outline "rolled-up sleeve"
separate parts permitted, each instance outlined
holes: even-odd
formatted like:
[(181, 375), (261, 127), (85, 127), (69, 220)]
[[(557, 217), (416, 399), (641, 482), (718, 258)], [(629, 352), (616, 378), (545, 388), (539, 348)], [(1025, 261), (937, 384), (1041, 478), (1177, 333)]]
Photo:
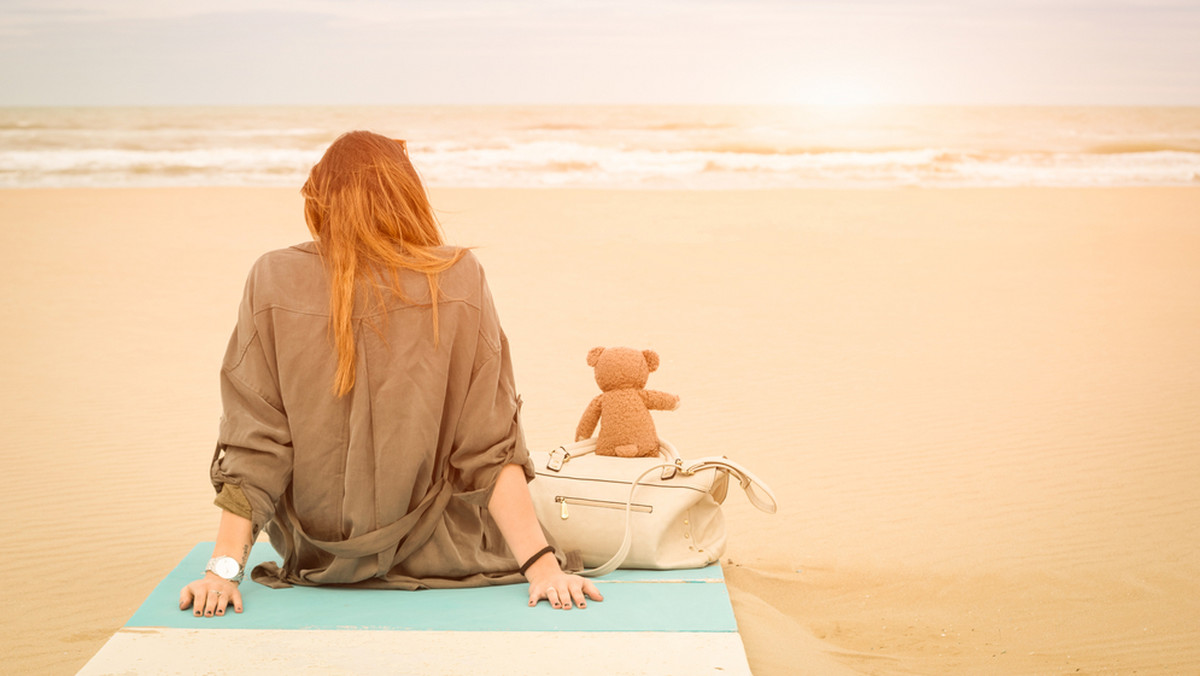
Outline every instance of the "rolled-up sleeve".
[(527, 481), (533, 480), (534, 470), (523, 432), (520, 415), (521, 401), (516, 392), (512, 363), (507, 339), (501, 329), (485, 283), (479, 343), (476, 362), (456, 432), (450, 462), (455, 490), (466, 500), (480, 506), (487, 506), (501, 470), (508, 464), (522, 465)]
[(279, 393), (278, 378), (259, 330), (253, 305), (253, 284), (248, 282), (237, 325), (230, 340), (220, 375), (223, 411), (218, 438), (218, 447), (209, 471), (214, 488), (219, 494), (225, 484), (237, 485), (250, 505), (255, 532), (260, 531), (273, 516), (280, 498), (290, 483), (292, 475), (293, 451), (288, 420)]

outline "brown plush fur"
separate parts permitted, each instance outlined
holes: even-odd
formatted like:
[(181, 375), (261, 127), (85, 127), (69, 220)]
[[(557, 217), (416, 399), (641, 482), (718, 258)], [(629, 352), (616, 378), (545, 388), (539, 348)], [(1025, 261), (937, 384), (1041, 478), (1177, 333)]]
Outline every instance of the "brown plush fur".
[(596, 347), (588, 352), (587, 363), (595, 369), (595, 379), (602, 392), (587, 407), (577, 428), (576, 441), (588, 438), (599, 422), (600, 428), (597, 443), (597, 454), (630, 457), (654, 456), (658, 453), (659, 443), (650, 410), (672, 410), (678, 407), (679, 397), (671, 394), (644, 389), (649, 373), (658, 368), (659, 356), (651, 350), (638, 351), (630, 348), (610, 348)]

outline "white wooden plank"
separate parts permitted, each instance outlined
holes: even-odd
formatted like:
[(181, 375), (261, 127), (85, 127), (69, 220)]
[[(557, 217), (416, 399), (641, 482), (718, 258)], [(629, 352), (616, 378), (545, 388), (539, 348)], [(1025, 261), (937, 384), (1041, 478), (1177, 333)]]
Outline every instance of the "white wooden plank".
[(573, 676), (625, 674), (629, 675), (690, 676), (701, 674), (750, 675), (741, 639), (736, 632), (510, 632), (323, 630), (283, 630), (128, 628), (118, 631), (79, 673), (83, 676), (118, 674), (186, 674), (209, 673), (287, 674), (388, 674), (459, 675), (463, 674)]

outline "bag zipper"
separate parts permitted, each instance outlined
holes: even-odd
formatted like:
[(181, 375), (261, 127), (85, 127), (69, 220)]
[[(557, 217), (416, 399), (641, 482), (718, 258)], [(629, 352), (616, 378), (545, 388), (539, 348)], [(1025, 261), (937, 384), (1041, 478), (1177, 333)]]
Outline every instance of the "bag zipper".
[[(625, 510), (627, 504), (622, 501), (615, 501), (603, 500), (565, 496), (556, 496), (555, 501), (560, 504), (560, 519), (569, 519), (568, 504), (579, 506), (596, 507), (612, 509)], [(645, 513), (652, 513), (653, 506), (645, 504), (634, 503), (630, 506), (631, 511)]]

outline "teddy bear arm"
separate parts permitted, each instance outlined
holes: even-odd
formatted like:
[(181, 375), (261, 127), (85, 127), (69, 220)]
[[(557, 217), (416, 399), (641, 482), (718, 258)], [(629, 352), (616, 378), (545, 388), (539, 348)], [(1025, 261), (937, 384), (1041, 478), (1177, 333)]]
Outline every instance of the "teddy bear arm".
[(674, 410), (679, 405), (679, 396), (659, 391), (649, 390), (643, 390), (642, 397), (648, 409), (653, 410)]
[(578, 425), (576, 433), (576, 441), (590, 437), (600, 419), (601, 413), (601, 395), (593, 399), (585, 410)]

